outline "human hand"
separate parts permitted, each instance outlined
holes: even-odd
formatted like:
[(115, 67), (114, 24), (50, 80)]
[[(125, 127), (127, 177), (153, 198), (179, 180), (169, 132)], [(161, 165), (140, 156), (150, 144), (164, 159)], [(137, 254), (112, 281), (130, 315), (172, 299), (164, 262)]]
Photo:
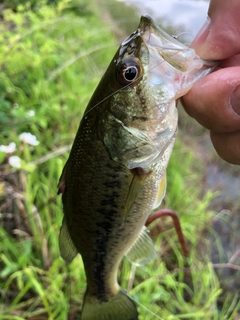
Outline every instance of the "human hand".
[(202, 125), (210, 130), (210, 136), (213, 144), (218, 154), (226, 161), (235, 164), (240, 164), (240, 19), (240, 0), (211, 0), (208, 13), (209, 17), (191, 45), (200, 57), (210, 60), (220, 60), (219, 69), (199, 80), (193, 87), (188, 94), (184, 96), (182, 100), (184, 107), (188, 114), (194, 118)]

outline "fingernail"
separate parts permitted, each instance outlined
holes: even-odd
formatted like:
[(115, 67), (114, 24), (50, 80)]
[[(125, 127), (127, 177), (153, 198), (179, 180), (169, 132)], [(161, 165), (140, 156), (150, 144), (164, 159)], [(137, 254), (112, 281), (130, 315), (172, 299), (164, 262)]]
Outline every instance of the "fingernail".
[(191, 46), (193, 46), (193, 47), (201, 45), (206, 39), (209, 33), (210, 28), (211, 20), (208, 16), (207, 19), (197, 34), (192, 43)]
[(232, 108), (236, 114), (240, 115), (240, 85), (239, 85), (234, 88), (230, 97), (230, 104)]

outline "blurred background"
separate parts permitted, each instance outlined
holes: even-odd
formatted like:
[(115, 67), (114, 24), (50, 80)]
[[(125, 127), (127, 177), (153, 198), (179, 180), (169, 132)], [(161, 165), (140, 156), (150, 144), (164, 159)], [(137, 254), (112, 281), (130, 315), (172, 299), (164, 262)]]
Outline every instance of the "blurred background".
[[(57, 184), (77, 130), (81, 117), (90, 98), (119, 45), (127, 35), (136, 30), (141, 15), (146, 13), (152, 16), (164, 30), (186, 44), (190, 44), (207, 17), (208, 1), (196, 0), (121, 1), (105, 0), (57, 0), (23, 1), (8, 0), (0, 2), (0, 198), (0, 319), (33, 320), (53, 319), (66, 320), (79, 319), (85, 285), (85, 275), (80, 255), (68, 267), (59, 255), (58, 238), (62, 217), (61, 197), (57, 195)], [(179, 135), (167, 170), (168, 180), (167, 195), (161, 207), (173, 209), (178, 213), (190, 252), (189, 257), (183, 257), (171, 219), (165, 218), (151, 226), (151, 233), (158, 251), (157, 259), (142, 268), (138, 268), (133, 279), (130, 263), (124, 259), (118, 274), (120, 283), (139, 304), (140, 319), (240, 319), (239, 289), (240, 285), (240, 234), (239, 167), (228, 164), (217, 156), (211, 144), (207, 131), (186, 115), (179, 103)]]

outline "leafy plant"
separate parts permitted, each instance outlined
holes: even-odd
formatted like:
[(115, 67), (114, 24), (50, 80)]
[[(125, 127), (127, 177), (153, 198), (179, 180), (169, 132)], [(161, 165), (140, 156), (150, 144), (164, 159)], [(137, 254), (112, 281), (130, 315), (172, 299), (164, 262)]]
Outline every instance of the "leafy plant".
[[(94, 11), (94, 7), (85, 2), (60, 1), (54, 8), (41, 3), (41, 10), (33, 11), (27, 6), (19, 6), (16, 13), (8, 9), (2, 12), (4, 22), (0, 27), (0, 62), (1, 95), (0, 104), (0, 129), (5, 149), (12, 150), (8, 153), (1, 152), (2, 163), (0, 189), (1, 209), (1, 220), (4, 228), (0, 228), (0, 280), (1, 296), (0, 309), (1, 319), (13, 318), (16, 311), (22, 320), (43, 313), (47, 319), (66, 319), (67, 315), (76, 312), (73, 307), (69, 312), (69, 305), (80, 301), (79, 295), (84, 289), (84, 271), (79, 258), (68, 268), (59, 256), (58, 236), (62, 218), (62, 207), (60, 197), (56, 197), (58, 180), (83, 111), (96, 85), (115, 51), (115, 39), (105, 24), (99, 20)], [(20, 136), (23, 132), (30, 133), (40, 143), (34, 144), (30, 141), (23, 141)], [(13, 156), (18, 161), (10, 167)], [(64, 281), (71, 277), (71, 286)], [(15, 147), (8, 147), (14, 143)]]

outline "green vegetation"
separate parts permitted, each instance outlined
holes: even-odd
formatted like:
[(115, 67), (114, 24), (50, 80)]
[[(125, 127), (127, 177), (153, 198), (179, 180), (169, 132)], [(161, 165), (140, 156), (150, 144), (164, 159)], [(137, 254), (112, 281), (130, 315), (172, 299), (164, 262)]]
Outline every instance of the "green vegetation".
[[(84, 109), (91, 95), (117, 48), (117, 42), (110, 28), (101, 18), (103, 11), (94, 4), (84, 0), (63, 0), (49, 6), (50, 1), (39, 1), (32, 11), (34, 1), (15, 7), (8, 6), (1, 12), (2, 20), (0, 26), (0, 145), (12, 147), (12, 153), (0, 152), (0, 319), (5, 320), (41, 319), (58, 320), (75, 319), (79, 313), (85, 288), (85, 275), (80, 255), (68, 267), (59, 256), (58, 237), (62, 219), (62, 207), (60, 197), (56, 197), (58, 180)], [(190, 257), (183, 258), (174, 230), (168, 220), (162, 224), (166, 227), (156, 239), (156, 245), (159, 251), (158, 259), (144, 267), (137, 269), (130, 295), (139, 303), (140, 319), (232, 319), (240, 307), (237, 298), (229, 298), (220, 312), (217, 307), (217, 300), (221, 292), (220, 286), (208, 257), (204, 261), (199, 255), (199, 242), (203, 247), (202, 230), (208, 226), (212, 215), (208, 207), (212, 194), (201, 195), (199, 184), (201, 177), (201, 166), (195, 162), (194, 155), (178, 140), (168, 168), (168, 191), (164, 205), (177, 211), (181, 218), (182, 226), (190, 249)], [(125, 259), (119, 271), (119, 279), (124, 289), (130, 286), (131, 265)], [(29, 143), (26, 137), (18, 138), (24, 132), (29, 132), (37, 138)], [(14, 159), (16, 164), (10, 165)]]
[[(108, 26), (99, 20), (94, 8), (83, 1), (60, 1), (57, 6), (42, 5), (38, 11), (27, 10), (26, 6), (18, 7), (18, 11), (14, 12), (9, 9), (2, 12), (3, 18), (0, 28), (0, 86), (0, 118), (1, 144), (8, 145), (13, 141), (16, 145), (16, 151), (11, 154), (21, 159), (21, 169), (9, 167), (5, 152), (0, 152), (2, 180), (0, 184), (1, 221), (5, 228), (0, 228), (0, 281), (1, 295), (0, 310), (0, 319), (26, 319), (43, 313), (46, 319), (67, 319), (70, 314), (74, 315), (81, 302), (85, 284), (84, 271), (79, 257), (68, 267), (59, 256), (58, 235), (62, 218), (61, 198), (57, 196), (57, 184), (82, 114), (93, 91), (116, 50), (116, 42)], [(18, 139), (22, 132), (31, 132), (40, 143), (34, 146)], [(14, 238), (7, 233), (7, 225), (13, 223)]]

